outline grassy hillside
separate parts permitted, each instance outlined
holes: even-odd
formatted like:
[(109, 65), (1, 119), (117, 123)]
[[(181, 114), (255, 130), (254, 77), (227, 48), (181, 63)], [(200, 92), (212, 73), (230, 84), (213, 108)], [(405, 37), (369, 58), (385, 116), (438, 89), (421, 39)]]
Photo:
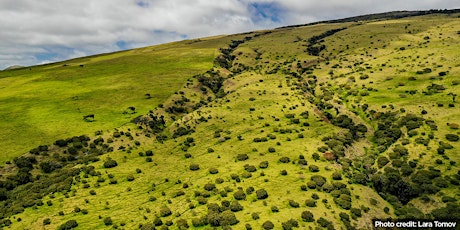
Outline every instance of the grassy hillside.
[[(202, 40), (203, 44), (187, 42), (176, 43), (78, 59), (53, 64), (0, 72), (0, 111), (2, 119), (0, 123), (0, 147), (3, 151), (0, 160), (3, 163), (41, 144), (51, 144), (54, 140), (87, 133), (93, 133), (98, 130), (106, 130), (121, 126), (137, 116), (146, 113), (168, 98), (184, 84), (188, 78), (210, 68), (217, 49), (213, 44), (225, 42), (216, 39), (210, 43)], [(95, 119), (89, 122), (84, 120), (83, 116), (94, 113)], [(134, 107), (136, 113), (127, 108)]]
[[(398, 19), (335, 22), (283, 28), (215, 38), (192, 42), (188, 41), (66, 62), (66, 67), (58, 64), (4, 72), (30, 74), (23, 78), (10, 76), (2, 78), (28, 87), (15, 86), (24, 96), (28, 89), (51, 89), (60, 71), (75, 69), (76, 79), (66, 83), (84, 82), (86, 75), (81, 73), (100, 63), (94, 77), (99, 83), (114, 78), (119, 79), (108, 85), (91, 84), (93, 101), (87, 104), (99, 109), (94, 122), (84, 122), (80, 116), (91, 112), (76, 113), (76, 132), (62, 134), (58, 129), (47, 144), (2, 166), (0, 180), (1, 224), (6, 229), (133, 229), (338, 229), (371, 229), (373, 218), (450, 219), (460, 221), (459, 193), (460, 177), (458, 149), (460, 111), (457, 96), (460, 92), (460, 69), (458, 51), (460, 47), (460, 14), (431, 14)], [(106, 126), (90, 129), (100, 124), (99, 115), (111, 109), (115, 111)], [(113, 98), (102, 97), (99, 88), (119, 85), (113, 92)], [(141, 64), (146, 55), (157, 61), (151, 70)], [(120, 111), (134, 105), (139, 113), (122, 115)], [(147, 72), (151, 74), (136, 88), (134, 82)], [(166, 76), (169, 80), (158, 85), (156, 76)], [(124, 64), (103, 68), (124, 58), (117, 63), (133, 62), (132, 66)], [(120, 107), (113, 108), (104, 100), (111, 100)], [(28, 73), (39, 67), (42, 75)], [(137, 89), (139, 95), (120, 88)], [(180, 55), (180, 62), (170, 63)], [(149, 91), (153, 99), (144, 98)], [(38, 114), (43, 110), (29, 109)], [(135, 123), (125, 123), (135, 117)], [(182, 60), (187, 68), (181, 70)], [(199, 50), (203, 56), (196, 59)]]

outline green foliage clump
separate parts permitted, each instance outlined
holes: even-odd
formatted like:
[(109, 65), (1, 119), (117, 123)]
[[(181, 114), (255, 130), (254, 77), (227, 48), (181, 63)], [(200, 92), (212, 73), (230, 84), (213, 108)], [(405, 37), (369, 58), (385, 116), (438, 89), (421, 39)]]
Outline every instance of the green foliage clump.
[(243, 190), (238, 189), (233, 195), (236, 200), (242, 200), (246, 199), (246, 195)]
[(305, 211), (303, 211), (301, 215), (302, 220), (305, 222), (312, 222), (314, 221), (314, 217), (313, 213), (307, 210)]
[(274, 224), (270, 221), (265, 221), (262, 225), (263, 229), (268, 230), (272, 229), (274, 228)]
[(312, 172), (319, 172), (320, 171), (318, 166), (314, 165), (309, 165), (309, 170)]
[(192, 171), (196, 171), (200, 169), (199, 165), (197, 164), (191, 164), (189, 167), (190, 170)]
[(291, 229), (299, 227), (299, 225), (297, 221), (293, 219), (289, 219), (288, 221), (282, 223), (282, 226), (283, 230), (291, 230)]
[(168, 207), (164, 206), (160, 209), (160, 216), (162, 217), (166, 217), (171, 215), (172, 213), (170, 209)]
[(447, 140), (448, 140), (452, 142), (457, 142), (459, 140), (459, 136), (455, 134), (446, 134), (445, 136)]
[(289, 163), (290, 162), (290, 158), (285, 156), (283, 158), (282, 156), (279, 160), (279, 162), (284, 163)]
[(119, 164), (116, 161), (110, 158), (109, 158), (104, 162), (103, 167), (106, 168), (112, 168), (117, 166)]
[(207, 191), (211, 191), (216, 189), (216, 188), (215, 184), (211, 183), (208, 183), (204, 185), (204, 189)]
[(110, 218), (112, 217), (105, 217), (103, 220), (104, 224), (107, 226), (114, 224), (113, 223), (112, 219)]
[(288, 202), (290, 206), (291, 207), (296, 208), (300, 207), (300, 204), (297, 202), (293, 200), (289, 200)]
[(237, 157), (238, 161), (244, 161), (250, 158), (249, 157), (247, 154), (238, 154)]
[(219, 172), (217, 168), (210, 168), (209, 171), (210, 174), (217, 174)]
[(68, 230), (78, 227), (78, 225), (77, 221), (73, 220), (69, 220), (63, 224), (59, 226), (59, 230)]
[(262, 161), (261, 163), (260, 161), (259, 168), (265, 169), (266, 168), (268, 168), (269, 163), (267, 162), (269, 161)]
[(268, 198), (268, 192), (264, 189), (260, 189), (256, 191), (256, 195), (259, 200)]

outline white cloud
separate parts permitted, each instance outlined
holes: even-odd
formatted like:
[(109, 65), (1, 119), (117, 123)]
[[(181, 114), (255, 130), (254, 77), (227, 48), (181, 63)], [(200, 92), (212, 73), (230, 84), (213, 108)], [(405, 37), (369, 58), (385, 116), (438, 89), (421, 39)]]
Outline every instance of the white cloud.
[[(118, 50), (117, 41), (125, 41), (125, 49), (167, 42), (176, 40), (222, 34), (229, 34), (293, 24), (301, 24), (319, 20), (333, 19), (364, 14), (396, 10), (437, 9), (460, 7), (454, 0), (414, 0), (402, 1), (326, 0), (322, 1), (304, 0), (222, 0), (218, 1), (206, 0), (81, 0), (61, 0), (57, 1), (45, 0), (1, 0), (0, 5), (0, 69), (16, 64), (27, 65), (37, 64), (44, 60), (55, 61), (87, 55)], [(48, 51), (52, 59), (43, 58)]]

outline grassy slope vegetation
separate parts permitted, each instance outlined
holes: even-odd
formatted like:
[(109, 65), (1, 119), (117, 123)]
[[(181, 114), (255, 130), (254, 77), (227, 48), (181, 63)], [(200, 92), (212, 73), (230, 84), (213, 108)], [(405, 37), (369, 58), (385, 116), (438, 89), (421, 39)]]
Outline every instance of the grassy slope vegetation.
[[(50, 144), (55, 140), (85, 133), (92, 133), (97, 130), (105, 130), (121, 126), (140, 114), (144, 114), (166, 99), (175, 91), (183, 85), (187, 78), (210, 68), (216, 49), (213, 45), (182, 42), (115, 53), (76, 59), (59, 63), (0, 72), (0, 111), (2, 118), (0, 122), (0, 147), (3, 151), (0, 159), (2, 163), (41, 144)], [(94, 114), (95, 118), (93, 122), (88, 122), (81, 118), (85, 115)], [(128, 107), (134, 107), (137, 113), (133, 113)], [(150, 94), (151, 99), (145, 95)]]
[[(270, 229), (272, 223), (275, 229), (371, 229), (373, 218), (459, 218), (459, 157), (458, 124), (460, 113), (455, 95), (460, 93), (459, 79), (460, 19), (458, 14), (442, 15), (434, 14), (409, 18), (310, 25), (236, 35), (210, 40), (201, 47), (213, 50), (221, 48), (214, 61), (214, 66), (187, 76), (177, 93), (162, 101), (162, 105), (131, 124), (84, 137), (62, 140), (59, 145), (51, 145), (3, 167), (0, 195), (2, 204), (3, 224), (6, 229), (56, 229), (65, 224), (78, 223), (77, 229), (211, 229), (215, 227), (227, 229)], [(69, 179), (52, 179), (69, 173)], [(52, 184), (44, 189), (38, 185), (47, 183)]]

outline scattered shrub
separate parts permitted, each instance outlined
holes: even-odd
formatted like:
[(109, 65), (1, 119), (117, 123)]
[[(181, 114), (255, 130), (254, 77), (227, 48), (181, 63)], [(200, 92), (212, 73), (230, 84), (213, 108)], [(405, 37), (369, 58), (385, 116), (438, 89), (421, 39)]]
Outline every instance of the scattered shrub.
[(312, 172), (319, 172), (320, 171), (318, 166), (314, 165), (309, 165), (309, 170)]
[(290, 162), (290, 158), (288, 157), (284, 157), (286, 156), (282, 157), (279, 159), (279, 162), (284, 163), (289, 163)]
[(266, 168), (268, 168), (269, 163), (267, 162), (269, 161), (262, 161), (261, 163), (260, 161), (259, 167), (263, 169)]
[(209, 171), (210, 174), (217, 174), (219, 172), (217, 168), (210, 168)]
[(191, 164), (189, 167), (190, 170), (192, 171), (196, 171), (200, 169), (199, 165), (197, 164)]
[(106, 168), (112, 168), (117, 166), (118, 165), (116, 161), (110, 158), (109, 158), (104, 162), (103, 167)]
[(51, 222), (50, 218), (45, 218), (43, 221), (43, 225), (47, 225), (51, 224)]
[(306, 206), (309, 207), (316, 207), (316, 201), (312, 199), (307, 199), (305, 202)]
[(172, 213), (170, 209), (167, 207), (165, 206), (161, 208), (160, 211), (160, 216), (162, 217), (166, 217), (171, 215)]
[(266, 190), (264, 189), (260, 189), (256, 191), (257, 198), (260, 200), (262, 199), (266, 199), (268, 196), (268, 194)]
[(293, 200), (289, 200), (289, 205), (294, 208), (296, 208), (300, 207), (299, 203)]
[(267, 221), (263, 223), (263, 226), (262, 224), (263, 229), (268, 230), (272, 229), (274, 228), (274, 224), (270, 221)]
[(446, 134), (445, 136), (447, 140), (454, 142), (457, 142), (459, 140), (459, 136), (455, 134)]
[(243, 192), (245, 191), (243, 191), (239, 189), (239, 190), (234, 193), (233, 195), (236, 200), (242, 200), (246, 199), (246, 194)]
[(113, 223), (112, 219), (110, 218), (112, 217), (105, 217), (103, 220), (104, 224), (107, 226), (114, 224)]
[(77, 221), (73, 220), (70, 220), (68, 221), (63, 224), (59, 226), (59, 230), (68, 230), (78, 227), (78, 225)]
[(312, 213), (309, 211), (303, 211), (301, 215), (302, 220), (306, 222), (312, 222), (314, 221), (314, 217), (313, 213)]
[(216, 189), (216, 188), (215, 184), (210, 183), (206, 183), (208, 184), (205, 184), (204, 189), (207, 191), (211, 191), (215, 189)]
[(247, 154), (238, 154), (237, 157), (238, 161), (244, 161), (250, 158), (248, 156)]

